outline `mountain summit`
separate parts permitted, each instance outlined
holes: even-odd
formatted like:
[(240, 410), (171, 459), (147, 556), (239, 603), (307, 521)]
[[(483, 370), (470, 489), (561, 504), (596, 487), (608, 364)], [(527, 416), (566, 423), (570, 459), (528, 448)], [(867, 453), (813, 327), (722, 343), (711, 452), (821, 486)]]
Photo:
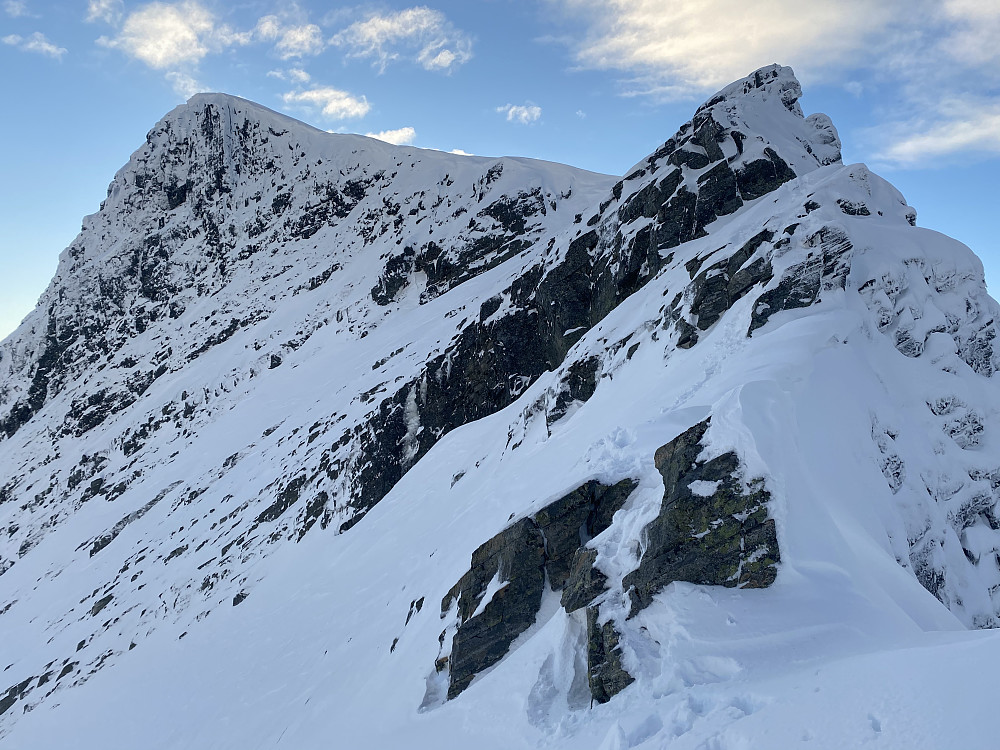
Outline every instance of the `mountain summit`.
[(986, 293), (980, 261), (960, 243), (916, 226), (916, 213), (893, 187), (861, 165), (842, 165), (838, 133), (826, 115), (802, 116), (800, 86), (789, 68), (768, 65), (713, 95), (675, 135), (618, 179), (532, 159), (457, 156), (320, 131), (247, 101), (220, 94), (197, 95), (155, 125), (68, 249), (38, 306), (0, 347), (0, 615), (3, 632), (0, 734), (11, 747), (442, 747), (713, 747), (882, 745), (984, 747), (983, 716), (1000, 653), (991, 629), (1000, 624), (1000, 473), (997, 305)]

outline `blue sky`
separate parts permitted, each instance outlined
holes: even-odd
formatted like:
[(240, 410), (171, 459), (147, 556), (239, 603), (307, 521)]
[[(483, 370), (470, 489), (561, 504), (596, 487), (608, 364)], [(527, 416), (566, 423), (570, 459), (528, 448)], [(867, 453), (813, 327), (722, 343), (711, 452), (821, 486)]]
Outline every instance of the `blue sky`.
[(841, 133), (845, 162), (863, 161), (895, 184), (918, 211), (918, 224), (958, 237), (983, 258), (991, 291), (1000, 292), (1000, 242), (996, 228), (1000, 148), (1000, 4), (997, 0), (595, 0), (464, 0), (417, 5), (404, 2), (344, 3), (196, 0), (133, 3), (117, 0), (0, 0), (0, 91), (5, 102), (0, 123), (0, 337), (14, 328), (50, 280), (60, 251), (77, 235), (82, 217), (97, 210), (111, 179), (159, 118), (196, 91), (221, 91), (245, 97), (328, 130), (374, 134), (395, 142), (484, 155), (524, 155), (620, 175), (669, 137), (703, 99), (725, 84), (773, 61), (794, 67), (805, 89), (803, 110), (830, 114)]

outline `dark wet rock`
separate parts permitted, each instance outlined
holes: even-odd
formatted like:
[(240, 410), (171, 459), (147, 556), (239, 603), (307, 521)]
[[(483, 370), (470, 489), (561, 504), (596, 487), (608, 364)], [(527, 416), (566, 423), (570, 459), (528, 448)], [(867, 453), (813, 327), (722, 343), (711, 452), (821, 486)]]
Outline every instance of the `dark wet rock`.
[[(458, 695), (469, 685), (476, 674), (496, 663), (505, 656), (515, 638), (533, 624), (541, 603), (547, 577), (552, 588), (558, 590), (566, 584), (574, 558), (585, 543), (609, 527), (614, 514), (623, 504), (636, 485), (633, 480), (627, 479), (610, 486), (590, 481), (543, 508), (530, 518), (522, 518), (483, 544), (473, 553), (471, 567), (442, 600), (441, 611), (446, 614), (457, 601), (458, 623), (449, 660), (449, 699)], [(487, 604), (481, 604), (490, 583), (495, 580), (501, 585)]]
[(634, 481), (627, 479), (609, 487), (592, 480), (540, 510), (533, 517), (545, 539), (546, 569), (552, 590), (561, 590), (566, 583), (575, 553), (582, 545), (608, 528), (611, 524), (614, 513), (621, 508), (636, 486)]
[(870, 216), (870, 211), (864, 203), (852, 201), (845, 199), (838, 199), (837, 203), (843, 213), (854, 216)]
[[(471, 568), (448, 593), (442, 602), (442, 612), (447, 611), (457, 599), (460, 624), (453, 641), (450, 663), (448, 698), (454, 698), (468, 686), (476, 674), (499, 661), (507, 652), (514, 639), (533, 624), (541, 603), (545, 579), (544, 568), (545, 546), (544, 539), (536, 524), (525, 517), (482, 545), (473, 554)], [(475, 614), (489, 583), (495, 578), (505, 585), (496, 592), (479, 614)]]
[(672, 248), (682, 243), (699, 236), (697, 232), (696, 209), (699, 194), (692, 192), (682, 185), (678, 190), (662, 208), (657, 217), (658, 221), (655, 230), (655, 238), (659, 247), (666, 249)]
[(410, 276), (414, 272), (415, 258), (415, 252), (412, 247), (407, 246), (400, 255), (390, 257), (386, 262), (376, 284), (371, 291), (371, 296), (376, 303), (384, 306), (393, 302), (399, 293), (406, 285)]
[(34, 681), (35, 677), (30, 677), (18, 684), (10, 687), (0, 698), (0, 715), (6, 713), (18, 700), (22, 698), (29, 692), (31, 683)]
[(632, 683), (634, 679), (623, 667), (621, 659), (620, 635), (616, 629), (613, 620), (608, 620), (602, 624), (599, 623), (599, 607), (589, 607), (586, 612), (587, 618), (587, 643), (588, 681), (593, 700), (601, 704), (606, 703)]
[(811, 306), (816, 302), (819, 296), (822, 271), (822, 259), (815, 257), (788, 269), (777, 286), (765, 292), (757, 299), (753, 310), (748, 335), (762, 326), (777, 312)]
[(653, 596), (674, 580), (700, 584), (762, 588), (774, 582), (779, 554), (774, 521), (768, 517), (767, 504), (770, 496), (759, 479), (745, 486), (739, 458), (732, 451), (708, 460), (698, 460), (703, 449), (702, 441), (710, 423), (706, 419), (657, 450), (654, 461), (664, 480), (664, 495), (659, 515), (644, 530), (647, 544), (637, 569), (623, 578), (623, 586), (632, 599), (631, 615), (649, 606)]
[(695, 170), (703, 169), (711, 163), (706, 154), (683, 148), (672, 153), (668, 159), (668, 163), (679, 167), (686, 166), (690, 169)]
[(765, 158), (755, 160), (746, 164), (736, 172), (735, 178), (741, 195), (744, 200), (753, 200), (773, 191), (785, 183), (795, 178), (795, 173), (773, 149), (769, 147), (764, 149)]
[(480, 307), (479, 322), (484, 322), (499, 310), (502, 304), (503, 299), (501, 295), (496, 295), (483, 302)]
[(101, 612), (113, 600), (114, 596), (113, 594), (109, 593), (96, 601), (90, 611), (90, 616), (95, 616)]
[(607, 576), (594, 566), (597, 556), (597, 550), (589, 547), (580, 547), (575, 552), (570, 568), (568, 577), (561, 598), (561, 604), (567, 612), (572, 612), (588, 605), (605, 591), (607, 586)]
[(329, 521), (327, 509), (330, 498), (326, 491), (320, 491), (307, 502), (296, 521), (297, 540), (301, 540), (308, 531), (314, 526), (317, 521), (320, 521), (322, 527), (325, 528)]
[(547, 424), (550, 426), (563, 417), (574, 402), (586, 402), (591, 398), (596, 390), (598, 377), (598, 370), (601, 363), (599, 357), (588, 357), (572, 362), (560, 382), (554, 406), (546, 414)]
[(770, 231), (764, 230), (752, 238), (730, 257), (701, 271), (693, 281), (694, 293), (690, 311), (696, 316), (698, 329), (705, 330), (715, 323), (733, 304), (757, 284), (767, 284), (772, 278), (771, 263), (765, 258), (759, 258), (749, 266), (743, 267), (746, 262), (762, 244), (771, 240), (773, 235)]
[(263, 523), (268, 523), (276, 520), (298, 500), (302, 489), (307, 481), (307, 477), (302, 474), (290, 480), (279, 492), (278, 496), (272, 504), (259, 514), (251, 528)]
[(682, 318), (676, 321), (676, 326), (678, 333), (677, 347), (681, 349), (689, 349), (697, 343), (698, 339), (698, 332), (695, 327)]
[(659, 212), (661, 207), (671, 196), (679, 185), (682, 178), (681, 170), (674, 170), (661, 180), (649, 182), (646, 186), (635, 193), (618, 211), (618, 219), (623, 224), (629, 224), (642, 217), (649, 218), (655, 218)]
[(696, 232), (699, 236), (704, 233), (704, 228), (720, 216), (732, 214), (744, 204), (740, 197), (735, 177), (729, 165), (723, 162), (719, 164), (698, 178), (699, 191), (696, 212)]
[(777, 312), (811, 306), (819, 300), (821, 291), (845, 287), (853, 246), (843, 231), (832, 227), (823, 227), (804, 241), (804, 245), (812, 250), (806, 260), (792, 266), (785, 271), (777, 286), (762, 293), (754, 305), (748, 335), (765, 324)]
[(26, 398), (20, 400), (13, 405), (6, 416), (0, 422), (0, 430), (10, 437), (41, 409), (54, 386), (58, 388), (63, 378), (59, 376), (69, 352), (79, 335), (77, 328), (59, 319), (54, 306), (49, 309), (46, 332), (43, 347), (36, 361)]

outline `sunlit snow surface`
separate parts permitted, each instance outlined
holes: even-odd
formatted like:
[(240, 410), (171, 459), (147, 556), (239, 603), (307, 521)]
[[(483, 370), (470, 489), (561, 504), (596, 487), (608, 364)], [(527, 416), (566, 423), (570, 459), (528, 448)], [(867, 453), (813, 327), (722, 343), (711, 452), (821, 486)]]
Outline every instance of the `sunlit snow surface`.
[[(194, 433), (163, 441), (161, 461), (150, 460), (140, 487), (111, 504), (96, 499), (56, 526), (0, 579), (3, 636), (0, 652), (11, 685), (88, 640), (80, 659), (113, 650), (113, 664), (18, 716), (0, 742), (15, 750), (70, 747), (171, 748), (618, 748), (995, 748), (995, 682), (1000, 670), (1000, 632), (968, 629), (996, 618), (1000, 536), (982, 519), (962, 528), (955, 516), (970, 498), (995, 492), (988, 477), (1000, 468), (997, 383), (964, 361), (955, 338), (998, 312), (983, 285), (981, 264), (966, 247), (934, 232), (911, 227), (901, 195), (862, 166), (833, 164), (810, 172), (712, 224), (708, 236), (682, 245), (662, 273), (583, 336), (566, 360), (599, 354), (602, 377), (594, 396), (552, 426), (529, 408), (557, 381), (559, 373), (544, 374), (508, 409), (450, 432), (353, 528), (318, 530), (242, 561), (241, 576), (205, 598), (184, 586), (220, 553), (213, 543), (146, 566), (111, 625), (93, 630), (89, 595), (148, 543), (165, 553), (194, 537), (210, 497), (224, 515), (245, 496), (290, 471), (299, 457), (280, 442), (331, 413), (330, 400), (393, 379), (397, 365), (371, 366), (399, 347), (424, 358), (454, 331), (453, 310), (473, 311), (522, 272), (528, 260), (516, 257), (421, 306), (413, 297), (398, 301), (388, 325), (372, 325), (362, 340), (333, 327), (319, 328), (278, 367), (237, 382)], [(613, 578), (636, 568), (644, 527), (658, 512), (664, 485), (652, 462), (656, 449), (710, 414), (709, 452), (736, 451), (753, 475), (765, 478), (782, 552), (777, 582), (763, 591), (672, 584), (634, 618), (622, 622), (623, 664), (637, 680), (605, 706), (591, 706), (585, 682), (585, 623), (550, 600), (509, 654), (457, 699), (420, 711), (434, 682), (442, 597), (467, 568), (473, 550), (508, 524), (591, 479), (637, 478), (640, 486), (596, 544), (602, 569)], [(687, 351), (663, 325), (663, 306), (691, 283), (687, 260), (729, 254), (766, 226), (778, 234), (795, 222), (790, 244), (772, 258), (775, 279), (811, 252), (801, 241), (823, 227), (840, 228), (854, 247), (845, 289), (827, 289), (815, 305), (781, 313), (747, 337), (757, 292), (743, 297)], [(179, 485), (95, 556), (74, 550), (178, 481), (194, 485), (240, 451), (244, 453), (183, 516)], [(246, 342), (239, 337), (210, 352), (197, 375), (184, 371), (150, 390), (150, 412), (215, 368), (223, 380)], [(949, 573), (937, 599), (919, 583), (909, 556), (921, 533), (938, 541), (930, 562)], [(952, 428), (972, 411), (984, 429), (970, 432)], [(927, 343), (908, 357), (899, 329)], [(866, 204), (870, 215), (846, 214), (837, 200)], [(878, 317), (885, 304), (905, 313), (889, 325)], [(635, 353), (611, 346), (629, 336)], [(573, 225), (550, 230), (575, 237)]]

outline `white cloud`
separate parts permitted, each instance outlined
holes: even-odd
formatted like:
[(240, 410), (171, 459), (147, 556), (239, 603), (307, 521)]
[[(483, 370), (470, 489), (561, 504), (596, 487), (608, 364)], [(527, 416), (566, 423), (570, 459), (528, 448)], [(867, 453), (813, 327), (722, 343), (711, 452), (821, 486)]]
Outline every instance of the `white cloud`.
[(371, 57), (382, 71), (389, 62), (403, 56), (410, 57), (427, 70), (449, 71), (472, 58), (472, 40), (464, 33), (454, 27), (441, 12), (420, 6), (392, 13), (373, 14), (341, 31), (331, 39), (331, 43), (348, 49), (349, 57)]
[(358, 98), (347, 92), (329, 87), (319, 87), (302, 91), (290, 92), (283, 94), (282, 98), (286, 106), (294, 106), (299, 105), (319, 109), (323, 116), (329, 119), (345, 119), (362, 117), (370, 111), (371, 106), (364, 96)]
[(529, 124), (535, 122), (541, 117), (542, 111), (539, 106), (528, 103), (524, 105), (516, 105), (508, 104), (496, 108), (496, 111), (506, 115), (506, 120), (510, 122), (516, 122), (522, 124)]
[[(881, 132), (871, 134), (871, 152), (867, 155), (901, 165), (919, 165), (921, 153), (929, 159), (965, 153), (997, 154), (994, 113), (1000, 106), (1000, 3), (995, 0), (878, 0), (762, 0), (752, 3), (738, 0), (549, 0), (580, 32), (548, 41), (567, 45), (579, 67), (619, 72), (622, 95), (668, 99), (698, 99), (755, 69), (774, 62), (791, 65), (806, 84), (821, 82), (835, 84), (857, 97), (879, 97)], [(978, 101), (979, 112), (956, 111), (954, 102)]]
[(947, 99), (942, 102), (941, 111), (949, 113), (930, 122), (922, 118), (915, 122), (898, 124), (890, 129), (888, 143), (875, 158), (895, 166), (904, 167), (923, 166), (940, 162), (943, 157), (949, 157), (960, 153), (1000, 155), (1000, 102), (987, 102), (980, 100), (961, 100)]
[(88, 13), (86, 19), (89, 22), (101, 21), (111, 24), (117, 24), (120, 20), (123, 13), (123, 4), (122, 0), (88, 0)]
[(311, 75), (306, 71), (300, 68), (291, 68), (286, 70), (274, 70), (268, 71), (266, 75), (270, 77), (285, 81), (291, 81), (297, 83), (308, 83), (311, 79)]
[(367, 136), (373, 138), (395, 145), (405, 145), (412, 144), (416, 137), (415, 128), (407, 126), (402, 128), (377, 132), (370, 132), (366, 133)]
[(262, 40), (275, 42), (275, 51), (281, 59), (298, 58), (320, 54), (326, 46), (320, 27), (315, 24), (308, 23), (296, 25), (286, 25), (275, 14), (259, 18), (255, 30), (255, 36)]
[(177, 71), (171, 71), (166, 74), (166, 78), (172, 85), (176, 93), (186, 99), (204, 90), (204, 87), (195, 79), (190, 75)]
[(953, 22), (955, 27), (951, 34), (942, 39), (941, 45), (949, 54), (961, 63), (976, 67), (993, 66), (1000, 63), (1000, 3), (977, 0), (947, 0), (942, 4), (942, 9), (947, 19)]
[(877, 4), (866, 0), (815, 0), (806, 4), (796, 0), (761, 0), (752, 4), (741, 0), (680, 0), (667, 4), (659, 0), (555, 0), (571, 16), (583, 19), (588, 29), (574, 51), (582, 67), (623, 71), (632, 75), (630, 91), (674, 98), (719, 87), (761, 66), (777, 61), (798, 66), (799, 72), (820, 70), (829, 64), (846, 61), (865, 47), (869, 39), (895, 21), (896, 11), (906, 9), (901, 0), (883, 0)]
[(219, 51), (233, 44), (247, 44), (250, 40), (250, 34), (234, 32), (230, 27), (217, 24), (214, 14), (194, 0), (185, 0), (174, 4), (154, 2), (144, 6), (127, 16), (117, 36), (112, 39), (102, 37), (99, 41), (102, 45), (117, 49), (155, 69), (166, 70), (195, 65), (210, 52)]
[(467, 156), (471, 156), (475, 155), (460, 149), (454, 149), (448, 152), (457, 155)]
[(21, 0), (6, 0), (3, 4), (4, 11), (9, 16), (13, 18), (26, 17), (34, 17), (27, 8), (26, 3)]
[(844, 82), (843, 86), (844, 90), (855, 97), (861, 97), (865, 90), (865, 87), (863, 83), (855, 80)]
[(59, 60), (69, 51), (66, 48), (60, 47), (54, 44), (50, 41), (40, 32), (35, 32), (26, 38), (15, 34), (5, 36), (0, 40), (4, 44), (15, 47), (22, 51), (40, 54)]

